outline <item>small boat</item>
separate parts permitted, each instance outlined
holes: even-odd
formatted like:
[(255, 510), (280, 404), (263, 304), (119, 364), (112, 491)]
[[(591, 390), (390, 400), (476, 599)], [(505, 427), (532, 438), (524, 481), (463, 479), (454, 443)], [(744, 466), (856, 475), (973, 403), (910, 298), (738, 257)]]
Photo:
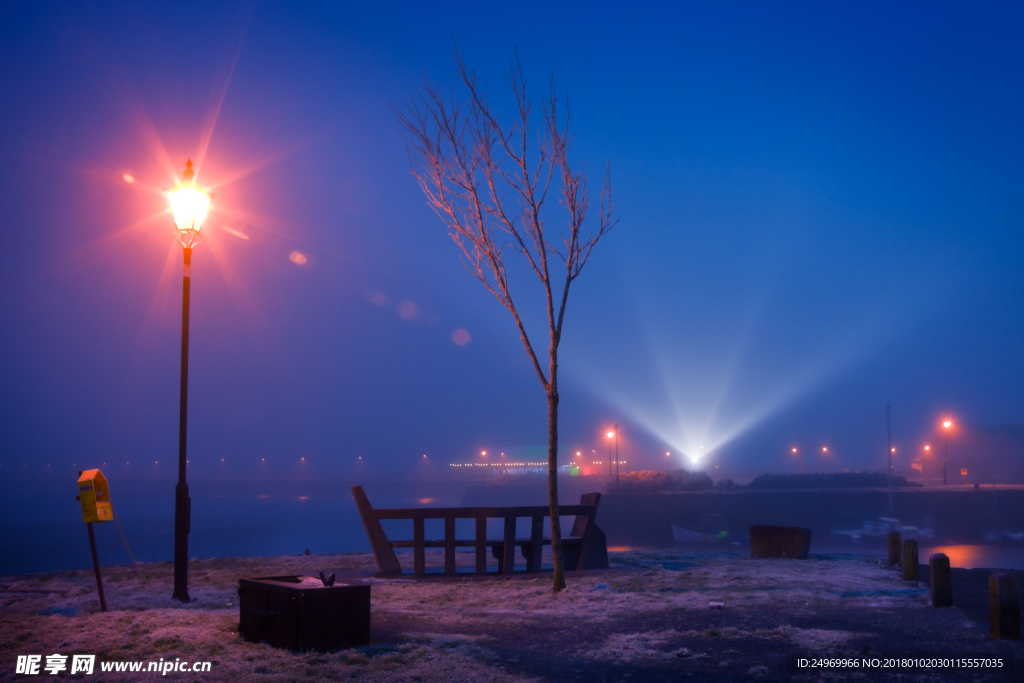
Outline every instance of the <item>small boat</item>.
[(732, 540), (730, 534), (726, 528), (726, 521), (724, 515), (710, 514), (703, 514), (699, 524), (676, 522), (671, 522), (671, 528), (674, 539), (677, 543), (712, 543)]
[(881, 541), (885, 540), (890, 532), (898, 531), (903, 539), (913, 539), (932, 538), (935, 534), (933, 529), (922, 529), (915, 526), (904, 525), (897, 519), (889, 517), (880, 517), (872, 520), (865, 520), (859, 528), (847, 529), (834, 529), (830, 531), (830, 536), (835, 540), (848, 540), (856, 542), (862, 542)]

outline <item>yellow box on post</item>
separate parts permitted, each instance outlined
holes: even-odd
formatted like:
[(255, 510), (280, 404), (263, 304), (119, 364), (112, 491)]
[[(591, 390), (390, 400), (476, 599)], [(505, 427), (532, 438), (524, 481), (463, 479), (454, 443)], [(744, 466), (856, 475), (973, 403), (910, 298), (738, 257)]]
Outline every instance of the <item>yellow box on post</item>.
[(111, 521), (113, 517), (109, 495), (109, 491), (106, 479), (98, 468), (81, 472), (78, 480), (79, 498), (81, 503), (83, 518), (86, 523)]

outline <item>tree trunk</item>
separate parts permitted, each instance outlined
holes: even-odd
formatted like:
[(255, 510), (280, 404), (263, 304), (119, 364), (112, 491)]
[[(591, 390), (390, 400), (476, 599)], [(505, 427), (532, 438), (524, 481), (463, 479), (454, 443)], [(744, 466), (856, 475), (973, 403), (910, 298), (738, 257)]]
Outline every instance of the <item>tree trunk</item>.
[(559, 398), (557, 386), (557, 362), (555, 352), (553, 348), (549, 373), (548, 400), (549, 435), (549, 452), (548, 456), (549, 482), (549, 496), (553, 561), (553, 593), (557, 593), (566, 587), (564, 569), (560, 523), (557, 478), (558, 428), (558, 408)]

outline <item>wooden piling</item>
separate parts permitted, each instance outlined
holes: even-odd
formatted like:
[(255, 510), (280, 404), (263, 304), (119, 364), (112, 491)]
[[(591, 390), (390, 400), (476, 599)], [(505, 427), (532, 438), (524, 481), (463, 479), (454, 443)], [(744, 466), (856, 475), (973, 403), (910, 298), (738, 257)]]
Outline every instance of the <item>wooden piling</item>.
[(897, 531), (891, 531), (888, 535), (888, 565), (891, 566), (899, 565), (901, 561), (901, 548), (902, 542), (900, 533)]
[(943, 553), (935, 553), (930, 556), (929, 560), (932, 607), (947, 607), (953, 605), (953, 601), (950, 562), (948, 556)]
[(994, 573), (989, 578), (990, 634), (993, 639), (1020, 639), (1020, 599), (1017, 580), (1015, 575), (1011, 573)]
[(902, 569), (903, 579), (909, 581), (919, 581), (919, 557), (918, 544), (916, 539), (908, 539), (903, 542), (902, 553)]

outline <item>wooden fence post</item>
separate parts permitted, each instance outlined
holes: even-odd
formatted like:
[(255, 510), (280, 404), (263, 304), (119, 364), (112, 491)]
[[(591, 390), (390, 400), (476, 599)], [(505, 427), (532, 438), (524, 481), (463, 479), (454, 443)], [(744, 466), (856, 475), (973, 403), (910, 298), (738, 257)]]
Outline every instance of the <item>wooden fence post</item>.
[(918, 544), (915, 539), (908, 539), (903, 542), (902, 557), (902, 567), (903, 579), (909, 581), (919, 581), (919, 557)]
[(993, 639), (1020, 639), (1020, 599), (1017, 580), (1015, 575), (1011, 573), (995, 573), (989, 577), (990, 634)]
[(935, 553), (930, 556), (929, 562), (932, 603), (932, 607), (947, 607), (953, 605), (950, 562), (948, 556), (942, 553)]
[(901, 551), (901, 534), (897, 531), (891, 531), (888, 535), (888, 566), (894, 566), (900, 564), (901, 559), (900, 555)]

